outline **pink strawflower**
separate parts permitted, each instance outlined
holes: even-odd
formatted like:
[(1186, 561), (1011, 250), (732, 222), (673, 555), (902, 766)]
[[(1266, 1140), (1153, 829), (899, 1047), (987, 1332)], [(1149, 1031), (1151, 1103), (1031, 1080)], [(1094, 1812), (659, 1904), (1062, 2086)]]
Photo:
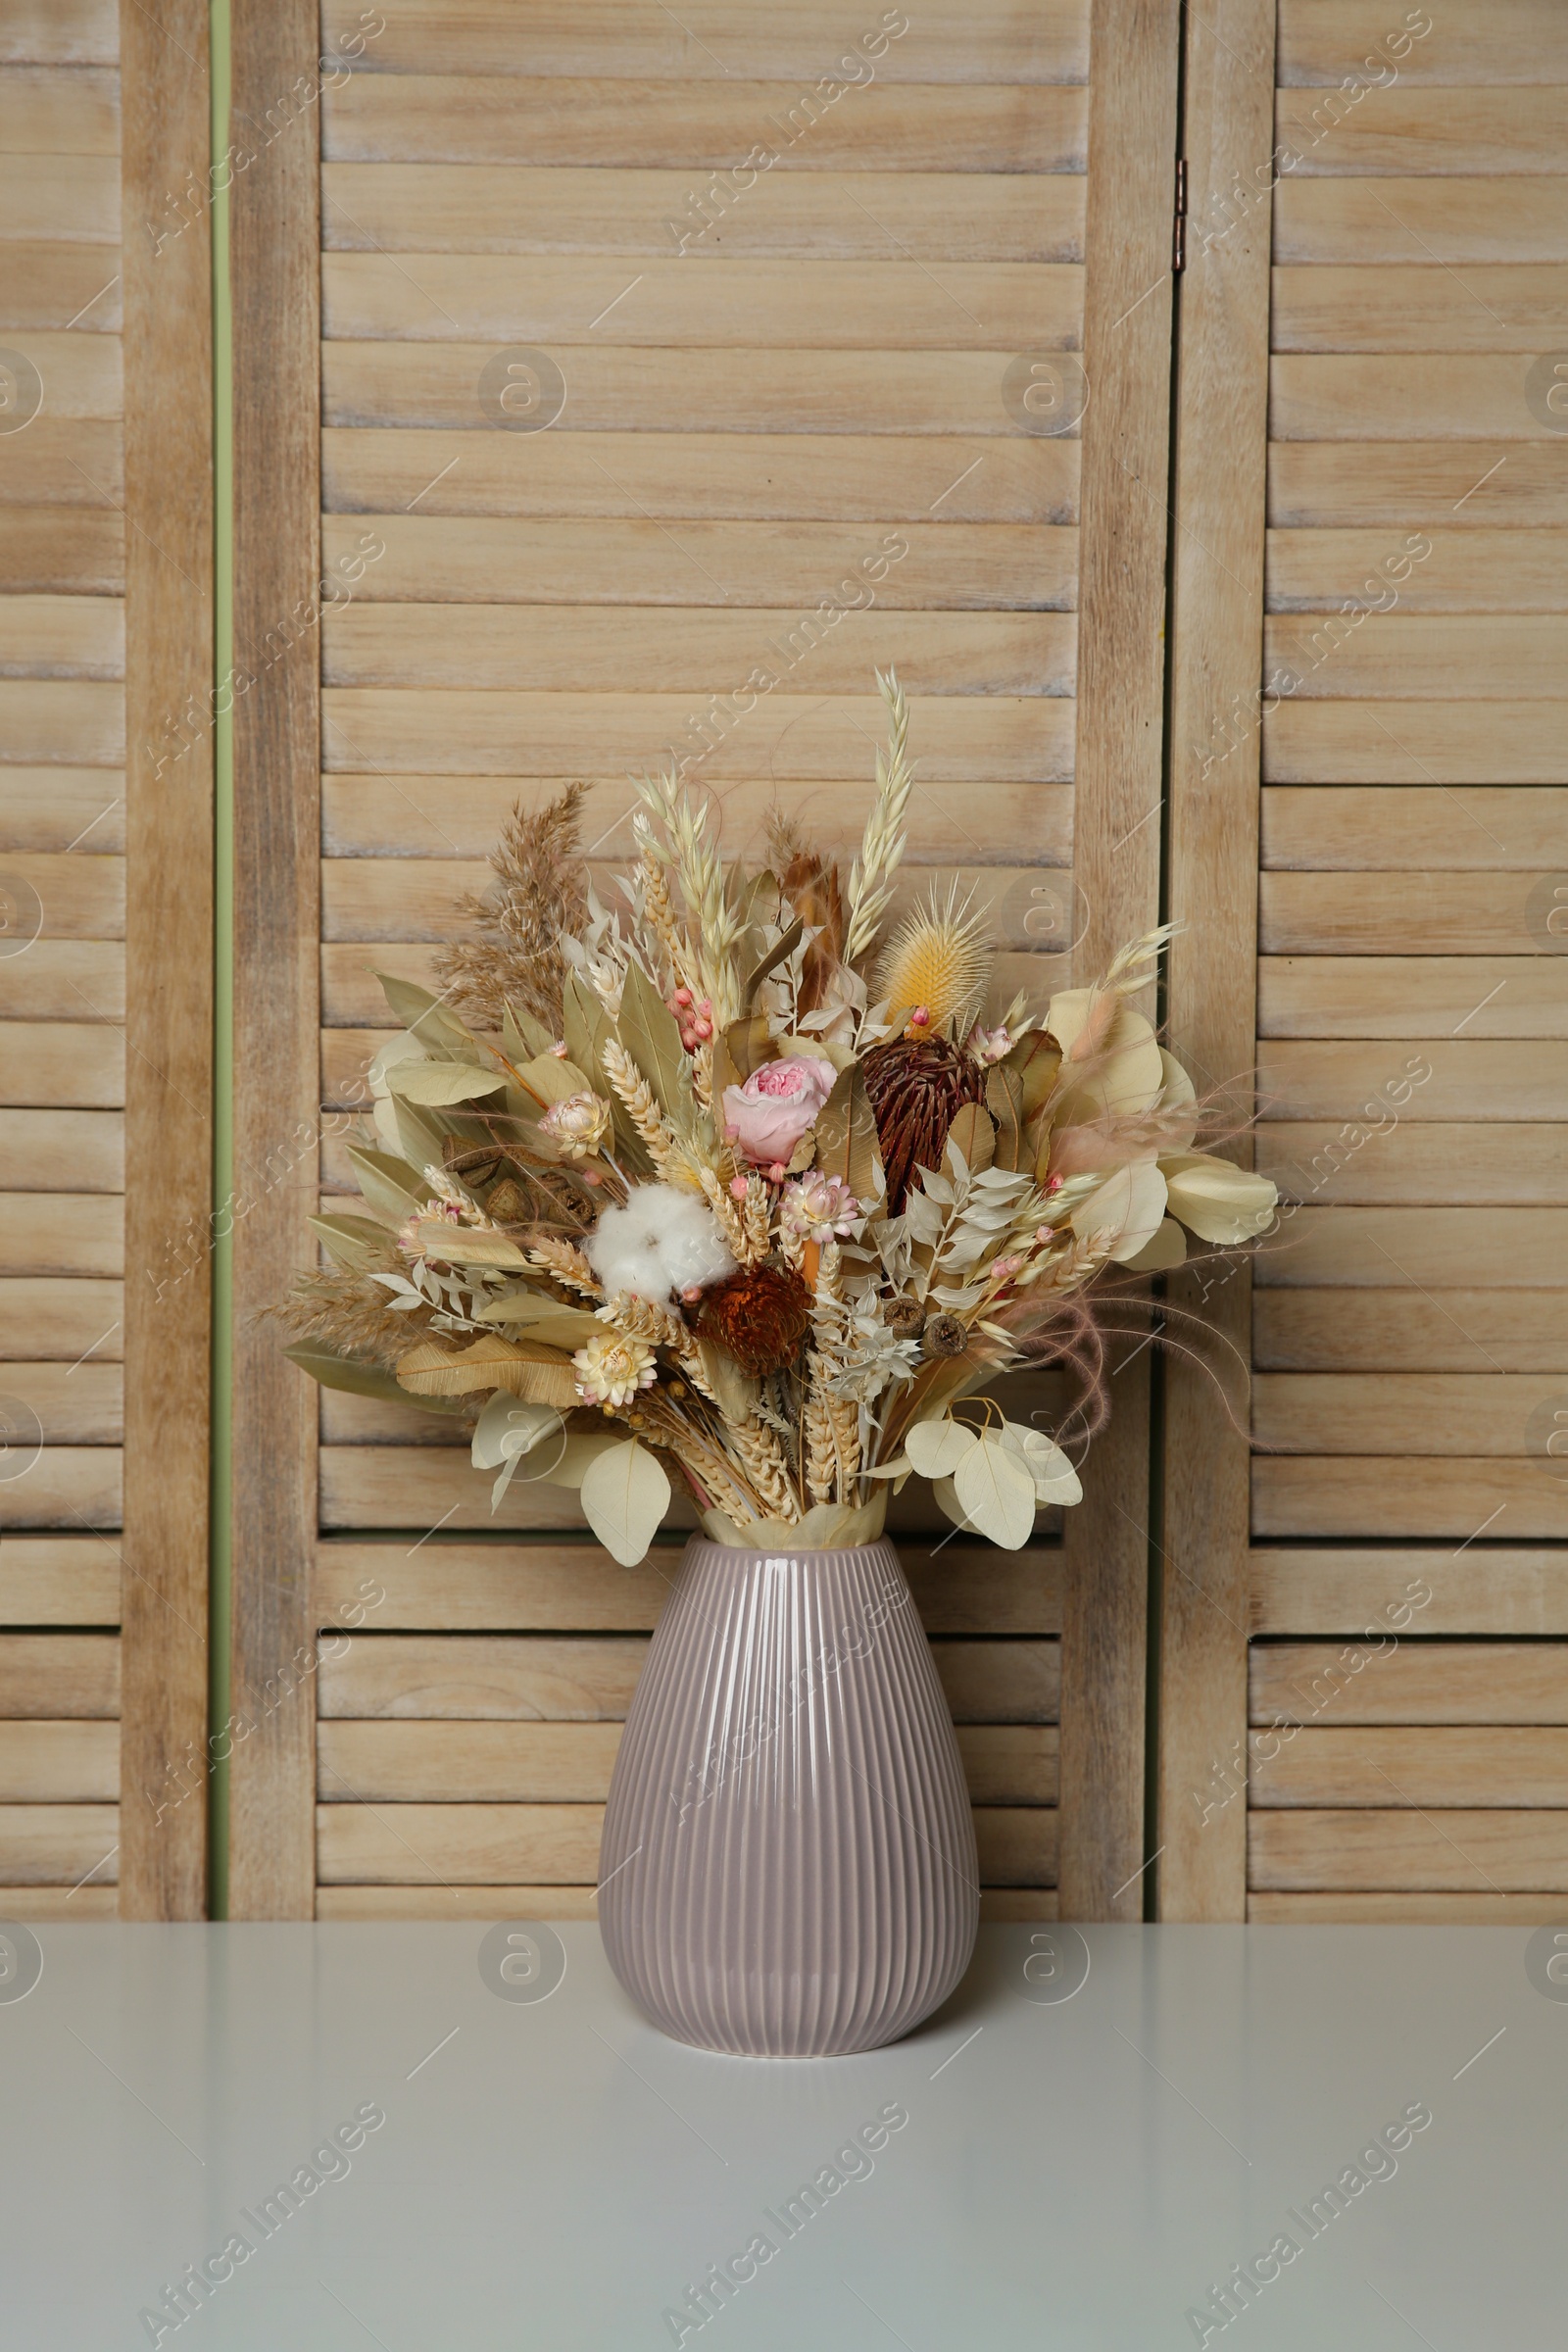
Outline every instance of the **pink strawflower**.
[(786, 1230), (801, 1239), (818, 1243), (852, 1234), (861, 1212), (859, 1202), (841, 1178), (814, 1172), (786, 1185), (780, 1208), (780, 1221)]

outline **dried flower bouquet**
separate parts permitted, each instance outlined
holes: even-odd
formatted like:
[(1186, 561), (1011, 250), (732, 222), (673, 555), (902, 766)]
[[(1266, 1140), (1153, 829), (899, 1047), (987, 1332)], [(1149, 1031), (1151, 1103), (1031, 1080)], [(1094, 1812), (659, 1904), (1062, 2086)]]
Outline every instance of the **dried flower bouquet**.
[(316, 1220), (333, 1269), (303, 1276), (283, 1309), (297, 1361), (323, 1383), (472, 1413), (474, 1465), (496, 1472), (493, 1508), (517, 1471), (577, 1489), (589, 1526), (619, 1561), (640, 1559), (680, 1480), (712, 1537), (750, 1548), (865, 1543), (879, 1533), (887, 1493), (913, 1472), (929, 1478), (947, 1514), (1007, 1547), (1029, 1538), (1038, 1504), (1080, 1498), (1074, 1463), (1054, 1440), (978, 1394), (1009, 1369), (1082, 1359), (1096, 1287), (1110, 1269), (1175, 1266), (1191, 1233), (1227, 1248), (1262, 1232), (1276, 1205), (1271, 1183), (1193, 1147), (1200, 1111), (1190, 1080), (1129, 1000), (1148, 980), (1165, 934), (1136, 941), (1096, 985), (1013, 1004), (988, 1027), (992, 947), (984, 915), (949, 886), (888, 927), (908, 816), (907, 706), (894, 675), (879, 679), (892, 728), (862, 844), (847, 877), (776, 816), (763, 871), (724, 863), (708, 821), (669, 780), (644, 781), (623, 907), (601, 905), (575, 848), (581, 786), (534, 819), (515, 813), (494, 858), (500, 888), (467, 907), (476, 929), (444, 953), (442, 997), (396, 978), (382, 982), (404, 1033), (371, 1065), (378, 1146), (352, 1153), (368, 1213)]

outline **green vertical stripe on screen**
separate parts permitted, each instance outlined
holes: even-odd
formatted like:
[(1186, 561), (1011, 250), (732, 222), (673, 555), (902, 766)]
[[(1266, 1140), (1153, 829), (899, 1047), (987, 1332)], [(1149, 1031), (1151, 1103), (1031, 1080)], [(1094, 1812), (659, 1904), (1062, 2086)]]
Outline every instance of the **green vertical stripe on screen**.
[[(232, 1350), (231, 1221), (222, 1208), (232, 1196), (233, 747), (229, 696), (218, 695), (215, 734), (214, 1112), (212, 1305), (211, 1559), (209, 1681), (210, 1732), (218, 1734), (230, 1714)], [(228, 196), (216, 168), (228, 148), (230, 0), (210, 0), (212, 185), (213, 360), (215, 502), (214, 685), (231, 674), (233, 514), (232, 450), (232, 333), (228, 266)], [(227, 1917), (229, 1783), (226, 1742), (219, 1741), (210, 1782), (209, 1877), (211, 1916)]]

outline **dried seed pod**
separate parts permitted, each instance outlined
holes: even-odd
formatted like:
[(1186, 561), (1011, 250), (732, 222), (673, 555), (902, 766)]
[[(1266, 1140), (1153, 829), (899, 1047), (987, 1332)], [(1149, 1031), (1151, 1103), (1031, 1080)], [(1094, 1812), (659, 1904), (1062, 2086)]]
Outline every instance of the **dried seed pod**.
[(897, 1339), (911, 1340), (920, 1336), (925, 1324), (925, 1312), (920, 1303), (911, 1297), (898, 1297), (888, 1301), (883, 1310), (883, 1320), (886, 1327)]
[(925, 1323), (922, 1335), (922, 1348), (927, 1357), (940, 1359), (959, 1357), (967, 1350), (969, 1338), (968, 1329), (959, 1316), (950, 1312), (941, 1312), (929, 1318)]

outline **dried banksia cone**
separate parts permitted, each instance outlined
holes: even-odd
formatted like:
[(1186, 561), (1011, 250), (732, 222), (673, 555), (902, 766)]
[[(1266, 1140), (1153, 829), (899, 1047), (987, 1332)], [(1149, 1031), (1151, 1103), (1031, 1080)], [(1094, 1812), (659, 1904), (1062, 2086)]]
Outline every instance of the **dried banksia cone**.
[(922, 1349), (929, 1358), (950, 1359), (963, 1354), (968, 1349), (969, 1330), (958, 1315), (949, 1312), (941, 1312), (926, 1321), (922, 1335)]
[(745, 1268), (704, 1292), (698, 1313), (698, 1332), (724, 1348), (745, 1372), (759, 1376), (780, 1370), (795, 1360), (809, 1325), (811, 1298), (804, 1283), (792, 1271), (758, 1265)]
[(956, 1113), (967, 1102), (983, 1102), (987, 1072), (974, 1058), (947, 1040), (899, 1038), (871, 1048), (860, 1064), (876, 1123), (892, 1214), (903, 1209), (915, 1167), (940, 1171), (948, 1132)]

